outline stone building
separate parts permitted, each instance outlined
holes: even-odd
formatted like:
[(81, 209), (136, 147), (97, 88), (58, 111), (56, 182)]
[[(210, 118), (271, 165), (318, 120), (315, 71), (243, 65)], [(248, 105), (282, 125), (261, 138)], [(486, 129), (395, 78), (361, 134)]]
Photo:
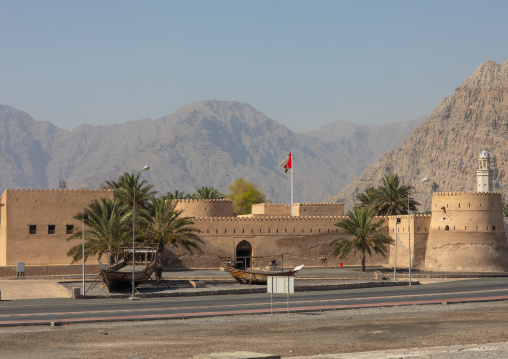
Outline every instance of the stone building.
[[(31, 268), (32, 273), (45, 274), (72, 273), (81, 270), (79, 265), (71, 265), (71, 258), (67, 256), (67, 251), (77, 244), (81, 243), (79, 239), (67, 240), (77, 228), (83, 224), (72, 217), (87, 208), (94, 199), (107, 198), (113, 199), (113, 190), (107, 190), (20, 190), (15, 190), (5, 190), (0, 199), (0, 275), (11, 275), (16, 273), (15, 268), (17, 262), (25, 262), (26, 266)], [(89, 260), (88, 264), (96, 265), (96, 260)]]

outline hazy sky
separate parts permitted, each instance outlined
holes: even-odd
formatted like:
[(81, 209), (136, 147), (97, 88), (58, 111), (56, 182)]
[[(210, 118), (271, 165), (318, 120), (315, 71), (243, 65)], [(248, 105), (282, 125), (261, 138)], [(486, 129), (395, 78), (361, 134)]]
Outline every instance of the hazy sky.
[(49, 121), (62, 128), (72, 129), (81, 124), (107, 125), (150, 117), (154, 119), (172, 113), (179, 107), (196, 101), (212, 99), (247, 102), (271, 118), (295, 131), (315, 129), (326, 123), (339, 120), (356, 123), (379, 123), (409, 120), (430, 112), (484, 61), (493, 60), (501, 64), (508, 60), (508, 1), (407, 1), (281, 1), (219, 1), (154, 1), (106, 1), (0, 0), (0, 103), (28, 112), (36, 121)]

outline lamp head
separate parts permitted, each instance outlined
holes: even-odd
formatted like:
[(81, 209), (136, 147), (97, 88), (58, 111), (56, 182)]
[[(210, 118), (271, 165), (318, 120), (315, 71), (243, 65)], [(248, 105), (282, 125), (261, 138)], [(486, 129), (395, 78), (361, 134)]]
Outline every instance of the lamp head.
[(425, 179), (424, 177), (421, 181), (421, 182), (425, 182), (429, 180), (429, 179), (427, 176)]
[(145, 165), (141, 171), (149, 171), (150, 167), (149, 165)]

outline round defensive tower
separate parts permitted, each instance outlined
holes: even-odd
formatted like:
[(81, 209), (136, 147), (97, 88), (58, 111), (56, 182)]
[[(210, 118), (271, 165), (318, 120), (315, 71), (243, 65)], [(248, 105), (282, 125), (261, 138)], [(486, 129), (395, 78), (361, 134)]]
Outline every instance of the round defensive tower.
[(176, 210), (183, 210), (183, 216), (194, 217), (198, 218), (201, 217), (233, 217), (233, 202), (228, 199), (210, 199), (212, 200), (204, 199), (182, 199), (178, 201), (176, 206)]
[(432, 271), (487, 272), (508, 272), (508, 244), (504, 228), (501, 193), (492, 192), (460, 192), (446, 193), (433, 193), (432, 202), (432, 214), (425, 258), (425, 269)]

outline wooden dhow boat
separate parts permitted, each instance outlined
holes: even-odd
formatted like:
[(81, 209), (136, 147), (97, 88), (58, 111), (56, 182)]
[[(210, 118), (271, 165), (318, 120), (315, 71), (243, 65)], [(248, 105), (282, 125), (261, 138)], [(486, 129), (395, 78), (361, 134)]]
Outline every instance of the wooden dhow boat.
[(225, 267), (224, 270), (228, 272), (235, 280), (241, 284), (267, 284), (267, 276), (293, 276), (300, 270), (305, 266), (303, 264), (292, 269), (274, 268), (268, 269), (254, 268), (240, 269), (232, 267)]
[(110, 258), (116, 257), (117, 259), (114, 263), (110, 263), (107, 267), (98, 259), (101, 272), (100, 274), (104, 283), (106, 284), (110, 292), (125, 290), (132, 288), (133, 268), (134, 270), (134, 285), (137, 286), (148, 281), (154, 273), (157, 259), (157, 245), (153, 246), (144, 246), (139, 248), (135, 248), (134, 263), (133, 260), (133, 248), (121, 248), (116, 254), (109, 253)]

